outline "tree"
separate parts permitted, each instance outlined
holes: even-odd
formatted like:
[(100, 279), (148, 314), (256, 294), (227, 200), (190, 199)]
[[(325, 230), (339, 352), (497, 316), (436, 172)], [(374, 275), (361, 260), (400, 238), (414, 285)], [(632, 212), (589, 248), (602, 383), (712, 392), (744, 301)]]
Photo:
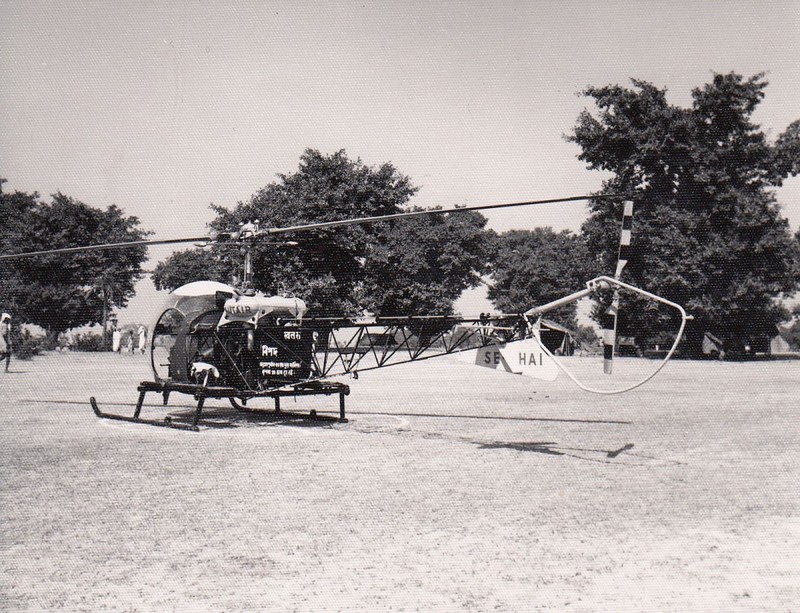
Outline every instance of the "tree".
[(224, 282), (229, 282), (233, 272), (219, 256), (212, 249), (195, 248), (174, 253), (166, 262), (159, 262), (153, 271), (152, 278), (154, 284), (158, 290), (174, 289), (192, 281), (209, 280)]
[[(582, 93), (593, 99), (599, 111), (596, 117), (588, 111), (581, 112), (570, 140), (582, 147), (579, 157), (591, 169), (610, 171), (614, 175), (604, 182), (602, 194), (620, 194), (620, 200), (600, 199), (590, 203), (590, 216), (582, 228), (591, 255), (601, 258), (610, 271), (617, 253), (622, 201), (626, 197), (635, 200), (633, 253), (625, 272), (626, 280), (686, 306), (695, 319), (687, 335), (687, 350), (699, 354), (703, 333), (707, 330), (725, 341), (726, 349), (736, 351), (752, 339), (770, 331), (786, 315), (775, 299), (798, 288), (798, 280), (792, 269), (792, 236), (771, 188), (779, 186), (784, 178), (797, 172), (797, 154), (800, 141), (800, 123), (796, 122), (772, 144), (750, 117), (762, 99), (767, 84), (762, 74), (746, 79), (734, 73), (714, 76), (712, 83), (693, 90), (692, 108), (681, 108), (667, 103), (665, 91), (643, 81), (633, 81), (633, 90), (617, 86), (589, 87)], [(628, 309), (619, 322), (623, 335), (627, 326), (656, 335), (660, 324), (647, 318), (642, 309)]]
[[(585, 243), (582, 238), (569, 231), (555, 232), (549, 227), (532, 230), (514, 230), (501, 234), (497, 240), (497, 254), (492, 265), (493, 282), (489, 290), (488, 297), (500, 311), (511, 313), (521, 313), (536, 305), (545, 303), (581, 289), (587, 280), (595, 276)], [(576, 305), (572, 304), (549, 313), (548, 317), (572, 329), (577, 328)]]
[[(77, 326), (102, 322), (113, 307), (124, 307), (133, 295), (135, 282), (142, 276), (141, 264), (146, 257), (146, 248), (140, 246), (126, 249), (96, 250), (70, 254), (54, 254), (4, 261), (0, 289), (4, 309), (10, 309), (19, 321), (36, 324), (46, 329), (52, 336)], [(16, 192), (12, 194), (0, 194), (0, 208), (6, 219), (0, 245), (4, 253), (16, 253), (104, 243), (143, 240), (149, 233), (140, 229), (137, 217), (126, 217), (120, 209), (112, 205), (104, 211), (89, 206), (60, 193), (53, 195), (50, 203), (39, 202), (38, 195)]]
[(481, 273), (485, 272), (493, 250), (494, 233), (484, 230), (486, 219), (474, 211), (452, 214), (435, 214), (401, 220), (375, 228), (378, 239), (369, 244), (364, 263), (364, 279), (359, 292), (360, 302), (369, 310), (386, 316), (426, 314), (453, 315), (453, 303), (465, 289), (477, 286), (481, 281)]
[(798, 230), (794, 237), (794, 275), (795, 279), (800, 279), (800, 230)]
[[(491, 235), (484, 230), (485, 218), (472, 212), (432, 215), (390, 222), (379, 222), (300, 233), (282, 237), (299, 243), (298, 247), (256, 246), (253, 254), (255, 287), (263, 291), (289, 294), (303, 299), (310, 305), (310, 313), (319, 316), (353, 316), (366, 309), (381, 315), (432, 313), (450, 314), (454, 301), (464, 288), (476, 285), (489, 257)], [(319, 222), (400, 213), (417, 190), (409, 178), (401, 174), (389, 162), (378, 167), (368, 167), (360, 160), (350, 160), (343, 150), (327, 156), (310, 149), (303, 152), (297, 173), (278, 176), (278, 180), (264, 187), (245, 202), (239, 202), (233, 211), (211, 205), (218, 217), (210, 224), (214, 231), (229, 232), (242, 223), (258, 220), (262, 227), (282, 227)], [(241, 265), (240, 249), (222, 246), (212, 255), (189, 251), (172, 257), (157, 268), (154, 279), (158, 287), (171, 288), (202, 278), (228, 282)]]

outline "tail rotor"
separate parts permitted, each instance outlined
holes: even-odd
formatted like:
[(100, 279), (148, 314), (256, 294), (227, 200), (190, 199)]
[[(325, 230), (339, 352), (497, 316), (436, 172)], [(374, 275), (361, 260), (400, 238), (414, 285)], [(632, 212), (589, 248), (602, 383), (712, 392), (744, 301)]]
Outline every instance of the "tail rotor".
[[(601, 323), (603, 330), (604, 362), (604, 373), (610, 375), (613, 371), (613, 362), (616, 343), (617, 323), (620, 298), (619, 288), (615, 287), (611, 304), (601, 319)], [(629, 257), (633, 216), (633, 201), (625, 201), (624, 206), (622, 226), (617, 263), (614, 279), (619, 280), (626, 265)]]

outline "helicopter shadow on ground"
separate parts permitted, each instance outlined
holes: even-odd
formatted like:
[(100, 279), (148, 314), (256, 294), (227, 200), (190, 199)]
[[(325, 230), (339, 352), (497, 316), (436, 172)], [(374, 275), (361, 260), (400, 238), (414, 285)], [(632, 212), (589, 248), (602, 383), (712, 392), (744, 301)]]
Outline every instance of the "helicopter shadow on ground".
[(460, 419), (472, 420), (538, 422), (573, 423), (619, 425), (631, 425), (635, 422), (619, 420), (612, 420), (547, 417), (515, 416), (499, 415), (495, 414), (489, 415), (442, 413), (411, 412), (399, 410), (395, 412), (385, 411), (351, 410), (347, 415), (356, 416), (361, 415), (372, 416), (416, 417), (425, 418)]
[[(358, 416), (369, 416), (403, 418), (407, 417), (525, 421), (532, 422), (557, 422), (611, 425), (630, 425), (634, 422), (622, 421), (541, 417), (518, 417), (491, 415), (457, 414), (443, 414), (416, 412), (352, 411), (349, 423), (340, 422), (334, 412), (314, 415), (291, 412), (276, 412), (269, 410), (241, 411), (229, 406), (205, 406), (199, 424), (200, 431), (279, 426), (337, 429), (342, 426), (346, 429), (366, 434), (379, 433), (422, 437), (428, 439), (447, 439), (472, 445), (483, 451), (508, 451), (539, 454), (554, 458), (570, 459), (596, 463), (652, 467), (661, 466), (682, 465), (686, 462), (668, 458), (660, 458), (632, 451), (635, 444), (629, 443), (613, 449), (574, 447), (554, 441), (490, 441), (451, 435), (442, 432), (418, 431), (406, 424), (389, 428), (366, 424), (359, 425)], [(153, 422), (169, 422), (181, 428), (191, 425), (197, 405), (184, 403), (165, 406), (154, 403), (142, 405), (141, 426), (153, 425)], [(62, 405), (84, 408), (87, 404), (84, 400), (52, 400), (27, 398), (20, 401), (31, 404)], [(124, 403), (105, 403), (110, 412), (132, 417), (136, 404), (132, 402)]]
[(604, 449), (566, 446), (553, 441), (529, 442), (492, 442), (470, 441), (475, 445), (484, 450), (508, 450), (537, 453), (550, 456), (557, 456), (595, 463), (648, 467), (685, 465), (685, 462), (671, 458), (661, 458), (632, 451), (636, 445), (631, 442), (614, 449)]
[(484, 443), (474, 442), (481, 449), (509, 449), (519, 451), (523, 451), (540, 453), (548, 455), (553, 455), (560, 456), (565, 455), (563, 451), (559, 451), (556, 447), (558, 443), (551, 441), (547, 442), (504, 442)]
[[(320, 412), (313, 416), (306, 412), (285, 411), (277, 412), (268, 409), (254, 410), (240, 410), (227, 406), (205, 405), (198, 425), (203, 429), (215, 429), (262, 426), (288, 426), (308, 428), (332, 427), (346, 424), (339, 421), (335, 412)], [(359, 416), (370, 417), (423, 418), (481, 420), (494, 421), (542, 422), (611, 425), (633, 425), (632, 421), (595, 419), (587, 418), (527, 417), (503, 415), (490, 415), (422, 412), (418, 411), (389, 411), (349, 410), (348, 415), (350, 423), (357, 422)], [(191, 423), (196, 407), (190, 403), (173, 404), (166, 407), (157, 403), (143, 405), (142, 417), (146, 418), (153, 413), (167, 416), (175, 423)], [(135, 403), (114, 403), (114, 406), (126, 406), (135, 407)]]
[[(634, 444), (630, 443), (606, 449), (571, 446), (567, 443), (554, 441), (518, 441), (490, 440), (454, 435), (450, 433), (416, 429), (406, 418), (432, 418), (490, 420), (525, 422), (553, 422), (557, 423), (618, 426), (634, 425), (633, 421), (547, 417), (525, 417), (502, 415), (481, 415), (469, 414), (390, 411), (378, 411), (360, 410), (350, 412), (352, 430), (369, 434), (375, 433), (417, 437), (433, 440), (445, 440), (467, 444), (486, 451), (498, 451), (505, 450), (526, 453), (533, 453), (566, 459), (572, 459), (595, 463), (647, 466), (663, 464), (682, 464), (682, 462), (654, 457), (632, 452)], [(393, 418), (406, 423), (398, 424), (359, 424), (359, 417)]]
[[(632, 421), (591, 419), (500, 415), (482, 415), (471, 413), (438, 413), (419, 411), (385, 411), (355, 410), (348, 412), (349, 424), (339, 422), (334, 412), (317, 413), (314, 417), (308, 414), (288, 411), (276, 412), (268, 409), (252, 410), (239, 410), (231, 406), (210, 404), (204, 407), (198, 425), (201, 430), (215, 430), (277, 426), (287, 426), (299, 428), (331, 428), (343, 426), (354, 431), (361, 431), (358, 424), (359, 417), (367, 418), (374, 417), (454, 419), (470, 420), (589, 424), (618, 426), (633, 425)], [(531, 442), (475, 440), (456, 437), (464, 442), (472, 444), (483, 450), (499, 450), (503, 449), (554, 456), (575, 456), (579, 454), (597, 456), (597, 461), (613, 461), (617, 456), (633, 447), (632, 443), (618, 450), (582, 449), (564, 447), (553, 441), (537, 441)], [(160, 403), (145, 403), (140, 414), (143, 423), (166, 421), (181, 427), (188, 426), (192, 423), (197, 406), (189, 401), (165, 406)], [(105, 412), (131, 417), (136, 406), (135, 402), (103, 403)], [(88, 402), (80, 400), (22, 399), (26, 403), (52, 405), (67, 405), (84, 408)], [(427, 438), (436, 438), (437, 434), (429, 431)], [(372, 432), (375, 428), (367, 428), (364, 433)], [(385, 431), (383, 427), (376, 431)], [(401, 426), (400, 431), (407, 430)]]
[[(215, 430), (245, 428), (282, 426), (305, 428), (330, 428), (335, 421), (332, 417), (325, 415), (313, 416), (306, 414), (285, 411), (277, 412), (269, 410), (247, 411), (240, 411), (232, 407), (218, 406), (204, 406), (198, 425), (201, 430)], [(166, 417), (174, 424), (191, 424), (195, 414), (196, 406), (189, 404), (181, 404), (164, 407), (163, 405), (143, 405), (142, 417), (149, 419), (160, 416)]]
[(529, 452), (575, 459), (596, 463), (613, 464), (620, 454), (633, 448), (633, 444), (629, 443), (617, 449), (612, 450), (568, 447), (560, 445), (553, 441), (529, 442), (493, 442), (489, 443), (474, 441), (479, 449), (490, 450), (505, 449), (523, 452)]
[[(337, 421), (334, 417), (322, 414), (313, 415), (285, 411), (277, 412), (268, 410), (250, 411), (241, 411), (233, 408), (219, 407), (204, 409), (199, 425), (204, 429), (217, 429), (247, 427), (285, 426), (301, 428), (331, 428)], [(189, 423), (194, 415), (194, 409), (189, 409), (180, 416)], [(172, 419), (175, 420), (177, 415), (173, 413)]]
[(508, 449), (541, 453), (551, 455), (568, 455), (567, 451), (579, 452), (604, 453), (606, 457), (612, 459), (617, 457), (622, 453), (634, 448), (634, 444), (629, 443), (619, 448), (610, 450), (598, 449), (561, 447), (555, 442), (495, 442), (491, 443), (477, 443), (481, 449)]
[[(525, 417), (465, 414), (442, 414), (418, 412), (356, 411), (349, 412), (350, 419), (345, 423), (339, 421), (336, 413), (322, 413), (312, 416), (307, 413), (287, 412), (277, 412), (270, 410), (244, 411), (224, 406), (206, 406), (199, 424), (201, 430), (230, 429), (275, 426), (288, 426), (298, 428), (310, 428), (345, 429), (366, 434), (376, 433), (421, 436), (427, 439), (448, 439), (474, 445), (480, 450), (491, 451), (509, 450), (524, 453), (534, 453), (556, 458), (578, 460), (582, 462), (650, 467), (681, 465), (686, 463), (672, 458), (660, 458), (634, 451), (634, 443), (628, 443), (612, 448), (592, 448), (572, 446), (554, 441), (488, 441), (459, 436), (454, 437), (445, 433), (415, 430), (407, 424), (387, 429), (383, 427), (360, 429), (358, 422), (358, 416), (369, 416), (403, 418), (407, 417), (494, 420), (536, 422), (556, 422), (595, 425), (634, 425), (632, 421), (542, 417)], [(188, 403), (167, 407), (167, 414), (173, 423), (191, 424), (196, 407)], [(164, 415), (165, 406), (158, 404), (144, 405), (144, 409), (150, 408), (152, 413)]]

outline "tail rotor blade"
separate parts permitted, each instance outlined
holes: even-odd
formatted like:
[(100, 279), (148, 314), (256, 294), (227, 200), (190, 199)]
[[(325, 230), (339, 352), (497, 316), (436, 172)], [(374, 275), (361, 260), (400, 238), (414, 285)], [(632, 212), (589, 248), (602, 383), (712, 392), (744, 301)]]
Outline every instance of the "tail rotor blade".
[(616, 342), (616, 334), (617, 316), (619, 305), (619, 292), (615, 289), (612, 302), (603, 317), (601, 322), (603, 327), (604, 363), (604, 373), (609, 375), (613, 373), (613, 361)]
[(633, 218), (633, 201), (625, 201), (624, 206), (622, 226), (618, 256), (617, 265), (614, 277), (619, 280), (624, 269), (627, 264), (629, 258)]
[[(612, 302), (602, 319), (604, 352), (604, 374), (613, 374), (613, 361), (616, 343), (617, 322), (620, 298), (619, 289), (615, 288)], [(619, 280), (628, 261), (630, 253), (630, 247), (633, 217), (633, 201), (625, 201), (624, 206), (622, 226), (617, 263), (614, 278)]]

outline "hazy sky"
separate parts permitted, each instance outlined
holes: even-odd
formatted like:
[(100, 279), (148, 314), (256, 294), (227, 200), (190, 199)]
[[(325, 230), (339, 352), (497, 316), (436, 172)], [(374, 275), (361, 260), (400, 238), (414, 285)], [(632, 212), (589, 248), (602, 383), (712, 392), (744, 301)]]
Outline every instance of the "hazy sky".
[[(411, 2), (146, 2), (0, 1), (0, 174), (9, 180), (4, 188), (49, 194), (58, 190), (98, 208), (116, 203), (162, 239), (202, 233), (211, 217), (209, 202), (231, 207), (274, 179), (276, 174), (295, 171), (301, 151), (309, 147), (328, 153), (341, 149), (371, 165), (390, 161), (422, 187), (414, 203), (421, 206), (489, 203), (584, 194), (599, 187), (602, 177), (577, 160), (578, 147), (563, 140), (588, 100), (575, 94), (588, 85), (627, 84), (632, 76), (668, 88), (671, 102), (688, 106), (691, 89), (710, 81), (714, 72), (767, 73), (770, 85), (755, 118), (773, 139), (800, 115), (800, 0), (723, 2)], [(489, 223), (498, 230), (541, 225), (577, 229), (584, 216), (584, 204), (492, 213)], [(800, 227), (800, 180), (794, 179), (778, 192), (793, 228)]]

